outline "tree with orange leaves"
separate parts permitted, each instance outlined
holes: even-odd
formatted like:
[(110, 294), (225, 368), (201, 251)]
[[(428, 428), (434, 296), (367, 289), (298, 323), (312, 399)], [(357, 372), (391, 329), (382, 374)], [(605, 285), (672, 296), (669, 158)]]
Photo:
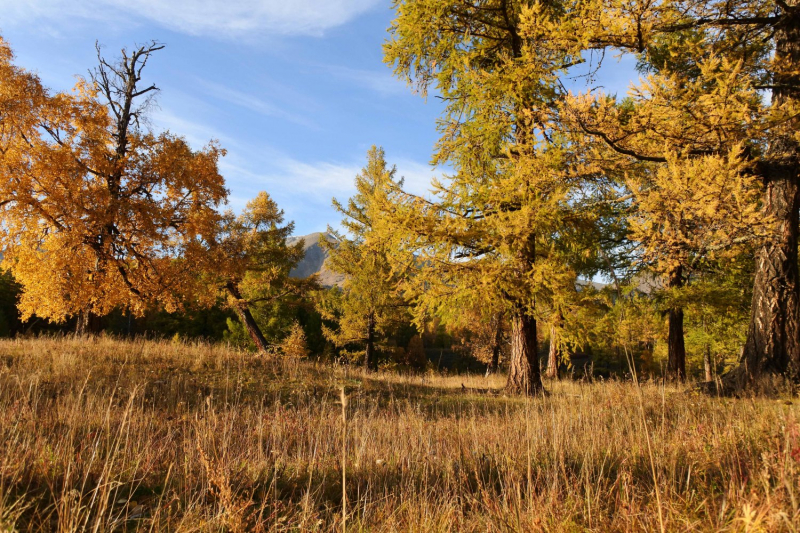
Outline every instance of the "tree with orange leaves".
[(77, 315), (80, 333), (92, 327), (90, 317), (105, 315), (115, 308), (125, 308), (138, 315), (149, 305), (157, 304), (175, 310), (200, 281), (191, 268), (221, 218), (216, 209), (228, 195), (216, 164), (225, 151), (213, 142), (200, 151), (192, 150), (184, 139), (169, 132), (155, 133), (142, 126), (143, 115), (157, 87), (141, 85), (142, 72), (150, 57), (164, 46), (154, 42), (131, 51), (123, 50), (119, 62), (107, 62), (97, 51), (100, 62), (89, 79), (80, 79), (72, 93), (50, 93), (35, 75), (13, 65), (13, 55), (7, 43), (0, 38), (0, 243), (4, 268), (9, 269), (22, 288), (19, 306), (24, 319), (35, 315), (58, 323)]

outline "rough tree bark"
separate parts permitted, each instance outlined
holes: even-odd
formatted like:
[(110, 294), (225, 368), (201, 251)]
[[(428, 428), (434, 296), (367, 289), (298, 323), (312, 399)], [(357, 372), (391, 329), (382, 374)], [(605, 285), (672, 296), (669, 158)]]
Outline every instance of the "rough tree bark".
[[(684, 312), (682, 308), (678, 307), (669, 308), (668, 315), (669, 330), (668, 337), (668, 357), (667, 372), (668, 378), (673, 380), (684, 381), (686, 376), (685, 362), (686, 356), (684, 337)], [(683, 267), (679, 266), (669, 273), (669, 287), (673, 289), (682, 287), (684, 282), (682, 268)]]
[(88, 310), (83, 310), (77, 317), (75, 334), (78, 336), (84, 336), (92, 334), (98, 334), (102, 330), (101, 323), (101, 318)]
[(232, 281), (226, 285), (226, 289), (229, 294), (235, 301), (233, 308), (251, 339), (257, 347), (258, 351), (265, 355), (268, 351), (268, 344), (263, 334), (254, 319), (248, 307), (246, 302), (242, 297), (238, 288)]
[[(795, 383), (800, 382), (800, 330), (798, 282), (798, 210), (800, 203), (798, 196), (798, 181), (800, 174), (799, 147), (794, 135), (799, 123), (796, 116), (783, 129), (770, 144), (764, 161), (759, 168), (765, 187), (764, 212), (778, 223), (775, 238), (761, 247), (757, 254), (749, 330), (739, 366), (725, 378), (725, 386), (736, 390), (752, 387), (763, 378), (771, 375), (784, 377)], [(780, 23), (775, 26), (775, 64), (780, 70), (773, 76), (772, 105), (776, 108), (800, 101), (800, 7), (794, 5), (783, 10)]]
[(711, 382), (715, 379), (713, 377), (712, 366), (711, 346), (707, 342), (705, 346), (704, 357), (703, 361), (704, 363), (704, 374), (705, 382)]
[[(511, 335), (511, 351), (509, 359), (509, 368), (506, 389), (509, 393), (529, 395), (536, 395), (544, 392), (539, 365), (537, 339), (537, 323), (528, 306), (518, 301), (514, 303), (511, 321), (512, 328)], [(536, 235), (532, 232), (524, 241), (516, 255), (517, 270), (518, 279), (523, 280), (534, 267), (536, 258)]]
[(531, 396), (541, 393), (543, 389), (539, 366), (537, 343), (537, 320), (524, 312), (517, 312), (512, 316), (511, 323), (512, 327), (511, 336), (511, 355), (509, 363), (509, 370), (506, 388), (510, 393), (527, 395)]
[(559, 325), (563, 319), (560, 314), (553, 322), (550, 329), (550, 343), (549, 347), (547, 368), (545, 376), (552, 379), (559, 379), (559, 367), (562, 355), (557, 338)]
[(778, 239), (758, 251), (749, 329), (740, 365), (731, 375), (728, 382), (739, 388), (750, 386), (761, 377), (770, 374), (783, 375), (798, 382), (800, 363), (800, 348), (798, 322), (798, 227), (798, 191), (797, 176), (793, 170), (772, 168), (768, 176), (765, 211), (779, 221)]
[(75, 332), (77, 336), (84, 336), (88, 334), (88, 327), (89, 315), (88, 311), (84, 310), (79, 313), (77, 317), (76, 326)]

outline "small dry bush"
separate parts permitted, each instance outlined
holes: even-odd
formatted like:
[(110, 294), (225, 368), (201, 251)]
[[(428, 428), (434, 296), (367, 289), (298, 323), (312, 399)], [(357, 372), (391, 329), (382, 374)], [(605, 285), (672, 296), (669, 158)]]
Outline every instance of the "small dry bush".
[[(341, 439), (347, 438), (348, 531), (611, 531), (660, 529), (659, 508), (667, 531), (797, 531), (800, 520), (800, 409), (789, 400), (727, 399), (694, 394), (684, 389), (644, 384), (642, 408), (631, 383), (549, 383), (550, 396), (528, 400), (498, 394), (503, 378), (370, 375), (288, 359), (266, 360), (220, 346), (98, 338), (0, 341), (0, 530), (45, 531), (328, 531), (341, 530)], [(348, 427), (343, 434), (338, 391), (344, 384), (349, 392)]]

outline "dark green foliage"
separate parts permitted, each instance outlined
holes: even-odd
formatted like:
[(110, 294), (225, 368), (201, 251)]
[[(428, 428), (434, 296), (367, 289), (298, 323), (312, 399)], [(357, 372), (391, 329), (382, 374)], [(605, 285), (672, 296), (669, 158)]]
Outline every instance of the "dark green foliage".
[(233, 313), (217, 305), (207, 309), (190, 309), (183, 312), (173, 313), (155, 309), (149, 311), (141, 318), (132, 317), (129, 313), (118, 310), (106, 317), (104, 330), (109, 333), (122, 336), (130, 336), (143, 335), (156, 338), (167, 337), (177, 337), (187, 339), (201, 339), (211, 341), (222, 341), (226, 330), (226, 321), (229, 317), (233, 317)]
[(12, 275), (8, 272), (2, 272), (0, 275), (0, 337), (8, 337), (12, 336), (20, 330), (21, 326), (17, 309), (17, 301), (20, 291), (20, 287), (13, 279)]

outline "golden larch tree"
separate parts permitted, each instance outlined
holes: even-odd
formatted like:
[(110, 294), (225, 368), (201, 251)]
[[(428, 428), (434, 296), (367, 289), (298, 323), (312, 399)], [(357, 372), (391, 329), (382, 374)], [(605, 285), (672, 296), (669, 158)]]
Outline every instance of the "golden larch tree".
[(80, 330), (90, 326), (89, 316), (103, 316), (115, 308), (125, 308), (137, 314), (153, 303), (174, 311), (198, 286), (192, 266), (205, 249), (204, 241), (214, 233), (219, 215), (216, 210), (228, 195), (216, 164), (224, 152), (213, 142), (200, 151), (192, 150), (184, 139), (168, 132), (155, 133), (142, 127), (143, 115), (156, 86), (141, 87), (142, 72), (151, 55), (164, 47), (155, 43), (122, 52), (120, 61), (112, 63), (102, 59), (90, 79), (80, 79), (72, 93), (50, 93), (35, 76), (13, 65), (13, 56), (7, 44), (0, 40), (0, 115), (0, 200), (2, 223), (0, 238), (4, 264), (23, 288), (19, 306), (24, 319), (34, 315), (57, 322), (78, 314)]
[(377, 347), (382, 338), (407, 316), (407, 304), (398, 291), (398, 282), (390, 263), (393, 228), (387, 222), (383, 209), (389, 204), (396, 188), (403, 183), (396, 178), (396, 167), (387, 165), (383, 148), (372, 146), (367, 155), (367, 163), (355, 179), (356, 192), (345, 204), (333, 199), (334, 208), (343, 216), (341, 233), (328, 228), (331, 237), (320, 242), (328, 252), (328, 267), (346, 276), (342, 287), (319, 301), (318, 309), (324, 318), (337, 324), (334, 328), (323, 327), (324, 336), (338, 347), (358, 344), (364, 347), (363, 367), (368, 370), (377, 368)]
[[(393, 66), (397, 75), (415, 86), (424, 96), (430, 89), (443, 99), (446, 107), (438, 125), (441, 134), (432, 163), (453, 169), (451, 174), (435, 184), (431, 199), (406, 195), (394, 210), (399, 231), (397, 241), (420, 267), (419, 284), (428, 287), (461, 287), (475, 298), (499, 298), (511, 322), (511, 348), (507, 389), (512, 393), (537, 394), (543, 390), (538, 357), (537, 324), (563, 291), (574, 291), (577, 274), (561, 252), (581, 243), (572, 238), (596, 216), (581, 191), (602, 191), (606, 185), (604, 175), (585, 172), (581, 154), (562, 130), (559, 103), (565, 93), (560, 79), (574, 61), (569, 50), (539, 48), (524, 33), (523, 8), (534, 3), (500, 0), (455, 3), (450, 0), (395, 0), (396, 15), (385, 50), (385, 61)], [(426, 298), (434, 292), (427, 289), (421, 296)]]
[(304, 257), (304, 240), (289, 245), (287, 241), (295, 226), (292, 222), (284, 223), (284, 212), (268, 194), (262, 191), (250, 201), (238, 216), (229, 210), (220, 218), (216, 232), (209, 241), (207, 252), (197, 266), (207, 290), (206, 296), (211, 298), (208, 304), (221, 297), (226, 307), (234, 311), (259, 352), (263, 354), (270, 352), (270, 345), (253, 313), (254, 307), (265, 306), (297, 296), (319, 288), (316, 276), (303, 279), (289, 277), (290, 272)]

